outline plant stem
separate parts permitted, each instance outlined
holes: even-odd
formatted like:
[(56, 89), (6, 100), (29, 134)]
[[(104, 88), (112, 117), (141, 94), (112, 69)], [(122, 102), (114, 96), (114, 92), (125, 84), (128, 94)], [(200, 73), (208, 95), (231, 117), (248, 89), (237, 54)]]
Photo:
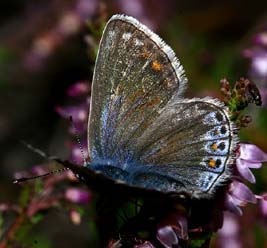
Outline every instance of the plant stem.
[(13, 240), (16, 233), (19, 228), (23, 222), (25, 218), (23, 214), (20, 214), (16, 219), (12, 225), (7, 232), (7, 234), (6, 234), (4, 239), (0, 242), (0, 248), (6, 248), (9, 242)]

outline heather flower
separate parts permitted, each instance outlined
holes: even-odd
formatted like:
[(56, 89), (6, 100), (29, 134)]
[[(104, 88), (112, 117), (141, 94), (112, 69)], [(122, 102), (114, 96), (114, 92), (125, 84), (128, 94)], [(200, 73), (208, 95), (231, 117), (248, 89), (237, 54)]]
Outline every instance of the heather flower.
[(256, 36), (254, 38), (254, 43), (259, 45), (262, 46), (267, 47), (267, 31), (263, 31), (263, 32), (256, 34)]
[(85, 0), (78, 0), (76, 4), (76, 11), (81, 18), (87, 19), (92, 17), (96, 12), (99, 5), (99, 2), (96, 0), (89, 0), (91, 1)]
[(171, 247), (174, 245), (178, 245), (179, 241), (179, 239), (184, 239), (184, 240), (188, 239), (188, 231), (187, 222), (186, 218), (177, 211), (171, 213), (164, 218), (159, 225), (159, 227), (157, 231), (157, 238), (164, 247)]
[[(165, 0), (165, 1), (153, 6), (153, 8), (151, 8), (151, 3), (150, 1), (138, 0), (133, 1), (123, 0), (115, 0), (117, 1), (113, 1), (120, 10), (119, 12), (135, 17), (147, 26), (153, 30), (156, 30), (157, 27), (165, 21), (173, 14), (175, 14), (175, 9), (173, 0)], [(147, 11), (147, 8), (150, 8), (151, 11)]]
[(234, 180), (233, 181), (230, 185), (229, 191), (226, 194), (226, 198), (225, 205), (227, 209), (234, 213), (238, 215), (242, 215), (242, 211), (240, 207), (244, 207), (248, 203), (256, 203), (256, 198), (252, 191), (244, 184), (238, 181)]
[(86, 204), (90, 202), (92, 196), (91, 195), (89, 192), (78, 188), (68, 188), (65, 193), (65, 198), (70, 201), (76, 203), (82, 204)]
[(253, 53), (253, 55), (251, 63), (251, 72), (255, 77), (259, 77), (263, 78), (267, 76), (267, 50), (261, 49), (259, 49)]
[[(255, 178), (253, 174), (250, 170), (250, 168), (260, 168), (263, 162), (267, 161), (267, 154), (265, 153), (254, 144), (240, 143), (237, 151), (236, 168), (238, 173), (242, 178), (247, 180), (252, 183), (256, 182)], [(226, 194), (225, 201), (225, 205), (227, 209), (239, 215), (242, 215), (241, 207), (244, 207), (248, 203), (256, 203), (256, 197), (250, 189), (244, 184), (240, 181), (233, 179)], [(236, 175), (234, 173), (233, 177)]]
[(76, 105), (64, 106), (56, 106), (55, 111), (62, 117), (66, 119), (72, 118), (73, 123), (69, 126), (69, 132), (75, 137), (75, 141), (69, 142), (70, 148), (71, 153), (70, 160), (75, 162), (77, 164), (84, 164), (84, 160), (88, 157), (87, 140), (87, 136), (83, 138), (83, 135), (87, 134), (87, 124), (89, 112), (89, 100), (88, 102), (89, 82), (80, 81), (70, 86), (67, 90), (67, 95), (74, 97), (79, 97), (79, 101)]
[(71, 97), (85, 96), (87, 97), (90, 91), (89, 82), (85, 81), (80, 81), (70, 86), (67, 91), (67, 95)]
[(57, 26), (57, 28), (58, 34), (62, 34), (63, 38), (65, 36), (70, 36), (78, 32), (82, 24), (80, 18), (76, 13), (72, 11), (69, 11), (63, 14)]
[(142, 23), (144, 23), (149, 27), (152, 29), (155, 29), (155, 23), (145, 14), (147, 14), (145, 10), (144, 1), (140, 0), (132, 1), (123, 0), (119, 0), (119, 5), (123, 13), (127, 13), (127, 14), (135, 17), (142, 21)]
[(77, 135), (77, 133), (81, 134), (86, 132), (87, 128), (88, 112), (88, 105), (85, 103), (81, 103), (80, 105), (72, 106), (67, 106), (63, 107), (61, 106), (57, 106), (55, 107), (55, 111), (62, 117), (68, 119), (71, 117), (73, 121), (74, 125), (70, 125), (70, 126), (69, 130), (72, 135)]
[(169, 248), (173, 246), (174, 245), (178, 245), (179, 240), (176, 234), (171, 226), (165, 226), (161, 228), (159, 228), (157, 234), (157, 238), (161, 243), (164, 247)]
[(265, 108), (267, 105), (267, 44), (267, 36), (266, 27), (265, 29), (255, 35), (252, 40), (252, 47), (248, 48), (243, 51), (243, 56), (249, 59), (250, 59), (250, 63), (249, 74), (251, 78), (257, 85), (259, 89), (262, 99), (263, 104), (262, 104)]
[(251, 171), (250, 172), (250, 168), (259, 168), (262, 166), (262, 162), (266, 162), (267, 160), (267, 154), (260, 150), (256, 145), (252, 144), (240, 143), (239, 146), (238, 152), (238, 156), (236, 160), (236, 167), (240, 175), (245, 179), (252, 183), (255, 183), (255, 178)]
[(70, 126), (72, 126), (71, 130), (70, 130), (72, 134), (77, 134), (77, 130), (79, 133), (86, 132), (87, 130), (87, 124), (89, 112), (89, 99), (88, 95), (89, 89), (89, 84), (88, 82), (80, 81), (70, 86), (67, 90), (67, 95), (73, 97), (79, 97), (79, 102), (73, 105), (67, 106), (57, 106), (55, 107), (55, 111), (62, 117), (68, 120), (71, 116), (75, 125), (74, 125), (76, 130), (73, 130), (73, 125)]
[(267, 154), (265, 153), (255, 145), (254, 144), (242, 143), (240, 145), (240, 153), (239, 158), (246, 161), (248, 163), (253, 166), (254, 165), (255, 165), (257, 169), (258, 164), (263, 162), (267, 162)]
[(267, 215), (267, 193), (265, 193), (260, 196), (256, 198), (258, 198), (260, 202), (259, 201), (260, 207), (260, 208), (262, 216), (264, 216), (266, 219)]
[(263, 102), (262, 106), (265, 107), (267, 106), (267, 87), (259, 87), (260, 95), (261, 93), (262, 102)]
[(85, 161), (84, 160), (89, 157), (88, 152), (86, 139), (85, 141), (84, 139), (80, 141), (80, 145), (78, 142), (79, 141), (73, 142), (70, 145), (71, 152), (70, 161), (74, 161), (77, 164), (84, 164)]
[(239, 225), (237, 219), (237, 218), (235, 215), (228, 212), (225, 212), (224, 215), (224, 223), (222, 229), (221, 228), (218, 232), (218, 238), (220, 242), (220, 247), (223, 248), (229, 247), (234, 248), (241, 248), (242, 246), (239, 234)]
[(68, 119), (71, 116), (74, 122), (76, 122), (83, 123), (87, 121), (88, 115), (88, 109), (86, 105), (87, 104), (82, 104), (78, 106), (71, 106), (65, 107), (57, 106), (55, 109), (57, 113), (63, 117)]

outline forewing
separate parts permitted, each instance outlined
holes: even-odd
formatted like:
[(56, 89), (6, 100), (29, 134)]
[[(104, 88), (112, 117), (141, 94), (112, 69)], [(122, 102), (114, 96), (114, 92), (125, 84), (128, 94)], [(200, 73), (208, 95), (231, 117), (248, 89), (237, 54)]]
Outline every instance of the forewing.
[(228, 179), (230, 175), (229, 169), (233, 159), (233, 153), (236, 142), (235, 128), (231, 122), (228, 111), (222, 103), (216, 100), (208, 98), (200, 99), (193, 98), (170, 102), (162, 111), (160, 115), (135, 143), (135, 147), (138, 147), (137, 153), (139, 158), (139, 164), (143, 165), (135, 169), (130, 180), (133, 185), (163, 191), (188, 192), (196, 196), (201, 196), (204, 192), (207, 196), (212, 194), (216, 186), (220, 185)]
[(164, 107), (171, 98), (179, 98), (183, 93), (187, 79), (186, 79), (183, 69), (171, 48), (164, 43), (160, 38), (146, 27), (133, 18), (122, 15), (114, 15), (107, 24), (103, 33), (97, 58), (94, 72), (89, 123), (89, 140), (90, 154), (93, 161), (99, 159), (110, 160), (118, 166), (128, 163), (134, 159), (135, 151), (136, 148), (133, 141), (139, 138), (144, 132), (154, 121), (159, 115), (160, 110)]

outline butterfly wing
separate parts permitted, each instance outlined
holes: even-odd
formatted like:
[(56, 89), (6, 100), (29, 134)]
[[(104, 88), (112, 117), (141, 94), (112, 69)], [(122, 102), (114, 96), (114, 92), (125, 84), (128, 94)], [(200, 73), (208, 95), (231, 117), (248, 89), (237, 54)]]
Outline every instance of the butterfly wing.
[[(149, 195), (150, 198), (154, 196), (158, 199), (162, 194), (158, 191), (146, 189), (146, 190), (140, 187), (134, 187), (128, 184), (123, 183), (123, 181), (114, 180), (94, 170), (89, 167), (85, 167), (80, 165), (78, 165), (66, 160), (65, 161), (58, 158), (53, 159), (59, 164), (71, 170), (77, 177), (81, 181), (85, 183), (92, 189), (105, 194), (109, 193), (112, 194), (115, 192), (120, 195), (124, 195), (128, 197), (129, 195), (134, 196), (145, 196)], [(20, 182), (25, 180), (23, 178), (15, 180)]]
[(164, 43), (160, 38), (146, 27), (133, 18), (122, 15), (114, 15), (107, 24), (103, 33), (96, 62), (93, 80), (91, 104), (89, 123), (89, 143), (90, 155), (93, 161), (100, 159), (109, 159), (119, 166), (134, 159), (134, 146), (129, 147), (128, 143), (140, 137), (144, 131), (152, 124), (159, 114), (159, 110), (163, 108), (171, 98), (177, 98), (181, 96), (184, 90), (187, 81), (183, 69), (171, 48)]
[(228, 109), (220, 101), (209, 98), (200, 99), (194, 98), (192, 99), (181, 99), (169, 102), (161, 111), (161, 113), (149, 128), (145, 130), (141, 137), (133, 143), (139, 158), (138, 164), (144, 166), (136, 166), (132, 171), (129, 181), (133, 184), (141, 187), (165, 191), (185, 192), (198, 197), (207, 197), (213, 193), (215, 188), (223, 184), (230, 176), (230, 166), (233, 161), (235, 147), (237, 142), (234, 124), (230, 121)]
[(209, 98), (185, 100), (182, 96), (187, 81), (183, 69), (171, 48), (164, 43), (157, 35), (133, 18), (119, 15), (115, 15), (107, 24), (102, 37), (98, 54), (94, 73), (89, 124), (89, 141), (90, 153), (93, 164), (102, 164), (106, 175), (115, 179), (124, 179), (126, 183), (138, 187), (167, 192), (185, 192), (197, 197), (208, 196), (212, 194), (215, 187), (223, 183), (230, 175), (229, 168), (233, 158), (233, 152), (236, 142), (233, 125), (230, 120), (229, 114), (225, 106), (218, 101)]

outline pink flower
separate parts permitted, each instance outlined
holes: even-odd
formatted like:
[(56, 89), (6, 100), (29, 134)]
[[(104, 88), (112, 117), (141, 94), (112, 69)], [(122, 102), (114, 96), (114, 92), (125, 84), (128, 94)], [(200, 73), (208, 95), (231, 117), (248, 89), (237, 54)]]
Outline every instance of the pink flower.
[(235, 215), (226, 212), (224, 215), (224, 223), (222, 228), (218, 233), (219, 243), (221, 248), (229, 247), (234, 248), (241, 248), (242, 246), (241, 240), (239, 234), (239, 224)]
[(82, 81), (78, 82), (70, 86), (67, 91), (68, 96), (74, 97), (79, 96), (86, 95), (86, 96), (88, 95), (90, 90), (89, 84), (90, 83), (85, 81)]
[(253, 55), (251, 66), (252, 72), (256, 75), (260, 77), (266, 77), (267, 75), (267, 51), (265, 50), (260, 50), (256, 52), (255, 51), (254, 57)]
[(88, 203), (91, 199), (92, 198), (91, 194), (87, 191), (76, 188), (70, 188), (66, 190), (65, 194), (65, 198), (70, 201), (76, 203), (84, 204)]
[(251, 47), (244, 50), (242, 55), (250, 60), (250, 67), (249, 71), (250, 77), (255, 83), (257, 85), (261, 95), (262, 100), (262, 104), (261, 106), (266, 108), (267, 106), (267, 87), (266, 89), (267, 83), (267, 35), (266, 26), (262, 31), (255, 34), (252, 40), (253, 44), (251, 44)]
[(256, 197), (260, 200), (260, 204), (261, 214), (265, 217), (267, 217), (267, 193), (266, 193), (262, 194), (263, 195)]
[(240, 175), (245, 179), (252, 183), (255, 183), (255, 178), (251, 171), (250, 172), (250, 168), (259, 168), (262, 166), (262, 162), (266, 162), (267, 160), (267, 154), (265, 153), (259, 148), (256, 145), (252, 144), (240, 143), (238, 152), (238, 156), (236, 160), (236, 167)]
[(252, 191), (244, 184), (238, 181), (234, 180), (230, 185), (230, 188), (228, 192), (226, 195), (225, 205), (228, 210), (238, 215), (242, 215), (242, 212), (241, 207), (244, 207), (248, 202), (252, 203), (256, 203), (256, 198)]
[(80, 145), (77, 141), (75, 144), (75, 142), (71, 144), (71, 155), (70, 160), (76, 163), (76, 164), (80, 164), (80, 165), (84, 164), (84, 163), (86, 159), (89, 155), (88, 156), (87, 142), (85, 140), (81, 140), (81, 141)]
[(267, 46), (267, 32), (265, 31), (260, 33), (259, 33), (255, 36), (254, 41), (255, 44), (262, 46)]
[(57, 106), (55, 107), (55, 111), (61, 116), (64, 118), (69, 119), (71, 116), (74, 124), (75, 125), (71, 125), (70, 128), (70, 133), (76, 135), (78, 131), (79, 134), (84, 133), (87, 129), (88, 111), (89, 111), (88, 106), (88, 105), (84, 103), (77, 106), (69, 106), (65, 107)]
[[(120, 8), (123, 13), (127, 13), (128, 15), (136, 17), (138, 19), (147, 26), (152, 29), (152, 30), (156, 28), (156, 23), (147, 15), (148, 13), (146, 10), (145, 2), (142, 0), (129, 1), (125, 0), (119, 0), (118, 3), (119, 8)], [(164, 10), (164, 8), (161, 8), (161, 10)]]
[(174, 245), (178, 245), (179, 240), (176, 234), (171, 226), (165, 226), (159, 229), (158, 228), (157, 234), (157, 238), (163, 246), (167, 248), (171, 248)]
[(159, 226), (159, 227), (157, 231), (157, 238), (164, 247), (168, 248), (173, 246), (174, 245), (178, 245), (179, 241), (179, 239), (184, 239), (184, 240), (188, 239), (188, 230), (187, 221), (185, 217), (183, 216), (178, 212), (172, 212), (174, 213), (170, 213), (166, 218), (165, 217)]
[(91, 18), (95, 12), (96, 12), (99, 5), (99, 2), (96, 0), (89, 0), (91, 1), (85, 0), (78, 0), (76, 4), (76, 10), (79, 15), (80, 16), (85, 19)]
[(79, 106), (73, 106), (63, 107), (57, 106), (55, 109), (57, 113), (61, 115), (61, 116), (65, 118), (69, 118), (71, 115), (75, 123), (76, 122), (86, 122), (88, 118), (88, 110), (86, 104), (83, 104)]
[[(247, 143), (240, 143), (239, 153), (240, 152), (239, 158), (245, 160), (251, 164), (255, 164), (265, 162), (267, 161), (267, 154), (265, 153), (259, 148), (256, 145)], [(258, 168), (257, 166), (256, 168)]]

